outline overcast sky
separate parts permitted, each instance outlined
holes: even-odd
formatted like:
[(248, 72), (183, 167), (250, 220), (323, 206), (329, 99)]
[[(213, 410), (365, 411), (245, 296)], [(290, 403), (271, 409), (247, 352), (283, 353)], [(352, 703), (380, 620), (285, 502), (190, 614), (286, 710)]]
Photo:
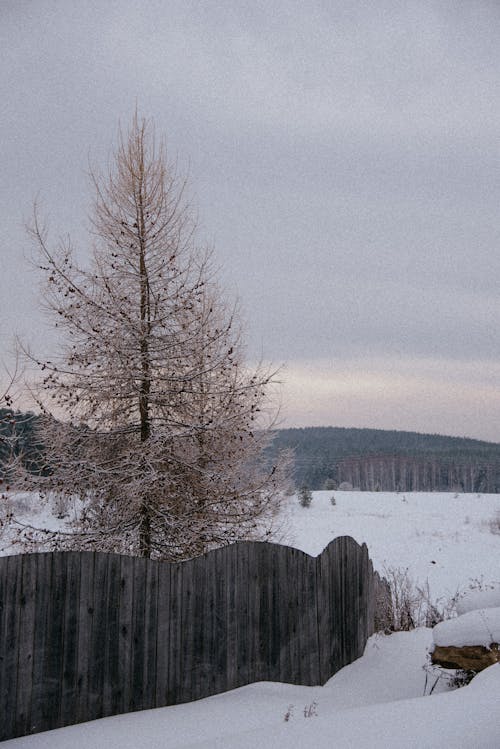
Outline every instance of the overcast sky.
[(1, 358), (5, 359), (13, 331), (31, 335), (39, 346), (50, 340), (37, 308), (37, 279), (26, 260), (31, 250), (22, 225), (38, 195), (54, 236), (70, 231), (84, 252), (90, 191), (86, 173), (89, 163), (104, 164), (116, 138), (118, 120), (127, 126), (137, 102), (140, 112), (153, 120), (183, 169), (189, 170), (203, 238), (214, 244), (228, 290), (239, 295), (245, 313), (249, 354), (283, 365), (283, 419), (287, 425), (369, 426), (454, 434), (500, 441), (500, 3), (496, 0), (321, 2), (147, 0), (91, 1), (0, 0), (0, 264)]

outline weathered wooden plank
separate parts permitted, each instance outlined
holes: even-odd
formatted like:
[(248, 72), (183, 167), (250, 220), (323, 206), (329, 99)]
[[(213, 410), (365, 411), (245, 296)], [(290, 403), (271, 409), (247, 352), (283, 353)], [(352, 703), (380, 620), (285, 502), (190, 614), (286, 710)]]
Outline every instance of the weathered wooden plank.
[(260, 589), (256, 566), (256, 552), (257, 544), (251, 542), (247, 544), (248, 564), (248, 673), (249, 683), (258, 681), (260, 677), (259, 662), (260, 637), (259, 632), (260, 606)]
[(145, 668), (144, 664), (145, 658), (144, 648), (145, 632), (146, 578), (146, 558), (134, 558), (134, 587), (132, 631), (131, 676), (131, 693), (130, 710), (140, 710), (144, 708), (145, 674)]
[(214, 693), (218, 693), (226, 691), (227, 680), (226, 675), (226, 608), (227, 604), (226, 599), (225, 558), (226, 553), (225, 548), (214, 550), (213, 554), (214, 598), (214, 613), (213, 632), (214, 638), (211, 644), (212, 654), (212, 659), (214, 666), (214, 676), (213, 685)]
[(168, 684), (170, 664), (169, 659), (170, 654), (169, 649), (171, 610), (170, 579), (170, 571), (171, 565), (166, 563), (160, 563), (158, 566), (158, 595), (156, 645), (157, 658), (156, 669), (156, 707), (164, 706), (168, 704)]
[(158, 601), (158, 564), (155, 560), (146, 559), (144, 586), (145, 590), (144, 619), (143, 654), (144, 663), (143, 670), (143, 705), (145, 709), (156, 707), (156, 673), (157, 651)]
[(182, 624), (180, 646), (181, 653), (180, 672), (181, 676), (180, 689), (180, 698), (182, 702), (188, 702), (192, 700), (195, 692), (193, 688), (193, 672), (195, 655), (193, 651), (193, 638), (194, 630), (193, 628), (194, 600), (193, 560), (189, 560), (182, 563), (182, 586), (181, 619)]
[(280, 682), (290, 682), (290, 647), (291, 633), (294, 617), (293, 603), (294, 581), (290, 577), (291, 550), (287, 547), (282, 546), (276, 548), (274, 573), (276, 580), (274, 588), (274, 603), (277, 615), (276, 627), (279, 652), (278, 666)]
[(118, 649), (119, 647), (117, 672), (118, 686), (118, 692), (116, 696), (119, 704), (119, 712), (128, 712), (132, 701), (131, 696), (132, 682), (133, 620), (134, 576), (134, 562), (133, 557), (121, 556), (119, 572), (120, 596), (120, 603), (118, 615)]
[(318, 653), (319, 683), (325, 683), (331, 674), (332, 662), (331, 645), (333, 641), (332, 622), (332, 614), (334, 603), (332, 593), (332, 583), (331, 579), (332, 573), (332, 544), (316, 558), (315, 572), (316, 576), (315, 586), (316, 592), (317, 622), (317, 643)]
[(202, 556), (192, 560), (192, 584), (193, 588), (192, 599), (191, 645), (193, 652), (193, 657), (191, 683), (191, 693), (193, 701), (206, 695), (209, 687), (212, 667), (210, 660), (210, 640), (207, 640), (208, 608), (208, 602), (209, 592), (207, 588), (207, 566), (206, 557)]
[(50, 714), (49, 722), (52, 727), (58, 727), (62, 725), (62, 717), (60, 713), (62, 688), (63, 657), (64, 649), (64, 627), (65, 605), (67, 590), (67, 555), (63, 552), (53, 552), (52, 557), (52, 578), (48, 603), (47, 633), (45, 659), (45, 672), (46, 704)]
[(30, 733), (40, 732), (52, 726), (53, 712), (53, 706), (50, 695), (46, 687), (46, 656), (48, 648), (50, 607), (49, 603), (52, 587), (52, 553), (47, 553), (36, 554), (37, 564), (36, 600), (35, 606), (36, 612), (36, 622), (33, 646), (32, 689), (30, 719)]
[(20, 736), (30, 732), (30, 726), (32, 682), (34, 635), (36, 613), (35, 600), (37, 573), (37, 555), (24, 555), (22, 559), (22, 570), (19, 609), (19, 628), (17, 644), (18, 657), (17, 670), (16, 731)]
[(183, 564), (170, 564), (170, 634), (168, 644), (168, 649), (169, 653), (168, 658), (169, 669), (168, 676), (168, 697), (167, 704), (177, 704), (180, 700), (181, 661), (182, 643), (182, 574)]
[(68, 725), (76, 721), (78, 698), (78, 654), (79, 620), (80, 582), (80, 552), (66, 552), (66, 593), (64, 603), (64, 622), (61, 695), (60, 718), (61, 725)]
[(235, 548), (236, 554), (235, 581), (235, 632), (237, 648), (237, 681), (240, 686), (250, 683), (250, 666), (249, 659), (251, 634), (250, 627), (249, 602), (249, 546), (245, 543), (238, 543)]
[(7, 575), (5, 599), (6, 603), (5, 630), (5, 638), (3, 654), (2, 677), (0, 700), (3, 715), (0, 730), (3, 738), (19, 735), (19, 728), (16, 713), (16, 694), (18, 682), (18, 641), (20, 621), (20, 598), (22, 582), (22, 566), (23, 558), (19, 556), (12, 556), (7, 558)]
[(226, 678), (225, 683), (225, 690), (233, 689), (240, 685), (238, 677), (238, 661), (239, 657), (238, 648), (237, 615), (236, 597), (237, 575), (237, 545), (232, 545), (224, 548), (224, 566), (223, 571), (225, 587), (225, 626), (226, 632), (225, 637), (226, 655), (225, 674)]
[(91, 617), (91, 637), (89, 654), (88, 701), (89, 719), (97, 719), (104, 716), (104, 684), (106, 660), (106, 649), (108, 618), (108, 613), (106, 601), (108, 570), (108, 554), (96, 552), (94, 563), (94, 575), (93, 604), (89, 607), (92, 611)]
[[(0, 699), (3, 700), (4, 692), (4, 686), (8, 680), (7, 663), (7, 624), (9, 612), (12, 602), (12, 598), (8, 595), (9, 586), (8, 582), (9, 578), (9, 557), (0, 558)], [(8, 738), (3, 719), (0, 722), (0, 741)]]
[(92, 669), (92, 635), (93, 631), (94, 607), (95, 560), (96, 552), (82, 552), (79, 554), (80, 560), (80, 587), (78, 611), (77, 673), (76, 722), (81, 722), (89, 719), (89, 705), (90, 677)]
[(216, 554), (212, 552), (204, 556), (206, 571), (206, 618), (203, 643), (203, 649), (206, 673), (205, 679), (206, 695), (216, 694), (219, 683), (218, 669), (223, 667), (221, 663), (221, 645), (219, 641), (221, 630), (221, 613), (218, 607), (221, 603), (218, 599), (218, 586), (220, 582), (217, 578)]
[(303, 613), (301, 605), (298, 575), (299, 565), (302, 553), (298, 550), (290, 548), (288, 551), (288, 609), (286, 613), (288, 620), (288, 645), (289, 659), (288, 668), (286, 672), (286, 681), (293, 684), (300, 684), (300, 624)]
[(338, 667), (343, 667), (349, 663), (349, 632), (350, 628), (348, 599), (348, 587), (349, 583), (348, 578), (347, 564), (348, 564), (345, 539), (344, 536), (339, 539), (339, 550), (341, 574), (340, 577), (340, 603), (342, 615), (341, 620), (341, 662)]
[(300, 679), (302, 685), (315, 685), (320, 683), (318, 633), (318, 603), (316, 587), (316, 560), (304, 554), (299, 565), (300, 604), (303, 611), (303, 616), (300, 621), (299, 639), (300, 645)]
[(255, 566), (256, 584), (258, 592), (258, 615), (257, 626), (258, 648), (255, 654), (256, 660), (256, 671), (258, 680), (277, 680), (273, 676), (276, 672), (276, 661), (279, 661), (279, 655), (274, 648), (275, 642), (273, 614), (273, 587), (272, 562), (267, 544), (255, 543)]
[(122, 693), (120, 681), (120, 609), (121, 587), (121, 564), (119, 555), (113, 554), (106, 554), (107, 574), (103, 605), (106, 611), (106, 638), (102, 645), (105, 651), (104, 660), (103, 691), (103, 716), (117, 715), (121, 710), (121, 703)]

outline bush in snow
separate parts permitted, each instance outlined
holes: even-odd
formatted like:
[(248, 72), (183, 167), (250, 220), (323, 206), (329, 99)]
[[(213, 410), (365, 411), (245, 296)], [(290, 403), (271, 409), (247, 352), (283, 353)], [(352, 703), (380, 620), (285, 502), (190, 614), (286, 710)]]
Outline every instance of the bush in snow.
[(384, 570), (384, 575), (390, 590), (390, 605), (384, 604), (387, 610), (377, 612), (377, 619), (380, 627), (390, 631), (409, 631), (421, 626), (432, 627), (438, 623), (452, 617), (456, 614), (456, 605), (458, 597), (458, 592), (450, 599), (439, 599), (434, 601), (431, 599), (428, 581), (422, 586), (418, 586), (413, 580), (407, 568), (395, 567), (389, 567)]

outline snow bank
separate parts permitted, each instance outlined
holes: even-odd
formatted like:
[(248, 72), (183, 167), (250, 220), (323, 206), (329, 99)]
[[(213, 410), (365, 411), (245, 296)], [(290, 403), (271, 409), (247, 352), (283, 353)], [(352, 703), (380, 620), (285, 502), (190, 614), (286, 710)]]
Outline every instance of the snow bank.
[(280, 698), (312, 698), (319, 690), (301, 691), (296, 687), (290, 689), (285, 685), (262, 683), (187, 705), (115, 717), (5, 742), (5, 749), (116, 749), (253, 749), (275, 749), (280, 746), (289, 749), (333, 749), (441, 749), (445, 746), (455, 749), (498, 749), (500, 733), (500, 712), (497, 707), (500, 690), (500, 664), (495, 664), (474, 678), (469, 686), (449, 693), (397, 701), (351, 709), (338, 709), (326, 699), (319, 697), (316, 713), (305, 719), (300, 710), (285, 723), (282, 716), (286, 706)]
[[(433, 628), (433, 639), (436, 646), (483, 646), (487, 647), (493, 643), (500, 643), (500, 607), (471, 611), (456, 618), (441, 622)], [(500, 744), (500, 733), (499, 735), (499, 746)]]

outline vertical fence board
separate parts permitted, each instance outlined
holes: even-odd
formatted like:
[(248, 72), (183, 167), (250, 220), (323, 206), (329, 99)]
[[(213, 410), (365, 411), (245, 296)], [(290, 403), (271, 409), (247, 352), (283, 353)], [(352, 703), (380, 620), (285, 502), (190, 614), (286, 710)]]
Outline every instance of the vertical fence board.
[(181, 661), (180, 670), (181, 680), (180, 685), (182, 702), (192, 701), (193, 683), (194, 654), (192, 646), (193, 624), (193, 605), (194, 601), (193, 580), (193, 560), (188, 560), (182, 564), (182, 587), (181, 610)]
[(145, 616), (142, 649), (144, 655), (143, 690), (143, 706), (146, 708), (153, 708), (156, 704), (156, 682), (157, 638), (156, 634), (158, 623), (157, 618), (158, 596), (158, 564), (156, 561), (147, 559), (146, 564), (145, 589), (145, 605), (144, 610)]
[(192, 699), (198, 699), (204, 696), (209, 688), (211, 667), (210, 656), (210, 644), (211, 640), (210, 623), (210, 615), (208, 609), (209, 590), (207, 584), (207, 557), (203, 556), (192, 560), (193, 605), (192, 610), (192, 635), (191, 644), (194, 656), (191, 690)]
[(64, 626), (62, 664), (61, 704), (60, 719), (62, 725), (68, 725), (76, 721), (78, 686), (78, 656), (79, 622), (80, 578), (80, 554), (76, 552), (67, 552), (66, 557), (66, 594), (64, 604)]
[(301, 552), (291, 548), (286, 551), (288, 551), (288, 602), (287, 610), (283, 610), (283, 616), (286, 616), (288, 620), (288, 646), (289, 660), (286, 681), (293, 684), (300, 684), (300, 622), (303, 615), (303, 610), (301, 607), (299, 593), (298, 569)]
[(182, 631), (182, 622), (181, 618), (182, 614), (181, 606), (182, 596), (182, 564), (171, 564), (170, 569), (171, 578), (170, 587), (171, 602), (170, 617), (170, 635), (168, 645), (169, 653), (168, 664), (169, 662), (168, 685), (168, 704), (177, 704), (179, 701), (179, 686), (182, 674), (181, 667), (181, 659), (182, 643), (181, 639)]
[(237, 656), (237, 681), (239, 685), (247, 684), (251, 681), (249, 656), (250, 652), (250, 640), (251, 636), (249, 616), (249, 591), (250, 587), (249, 572), (249, 548), (248, 544), (242, 543), (237, 543), (236, 550), (235, 589), (236, 597), (236, 640), (238, 649)]
[(156, 704), (158, 707), (168, 704), (168, 684), (170, 663), (169, 662), (169, 649), (171, 610), (170, 576), (171, 565), (165, 564), (158, 564), (158, 596), (157, 617), (156, 650), (157, 654), (156, 671)]
[(18, 655), (17, 674), (17, 698), (16, 715), (17, 732), (26, 734), (30, 730), (33, 665), (34, 635), (36, 615), (36, 607), (37, 555), (27, 555), (22, 558), (21, 593), (19, 612), (19, 628), (17, 646)]
[(94, 607), (94, 569), (96, 553), (92, 552), (81, 552), (80, 557), (80, 592), (78, 617), (79, 625), (79, 634), (77, 648), (77, 667), (78, 677), (77, 682), (78, 686), (76, 712), (77, 721), (81, 722), (89, 719), (90, 672), (92, 667), (91, 653)]
[(118, 661), (119, 712), (127, 712), (131, 709), (132, 669), (133, 627), (134, 568), (132, 557), (120, 556), (120, 607), (118, 617), (118, 628), (119, 632), (118, 639), (119, 646)]
[(279, 652), (278, 663), (279, 681), (287, 683), (290, 679), (290, 651), (291, 629), (295, 615), (293, 607), (293, 581), (289, 578), (290, 564), (290, 555), (288, 547), (277, 547), (277, 556), (274, 573), (277, 583), (275, 587), (275, 597), (273, 603), (273, 608), (277, 615), (277, 636)]
[(316, 685), (320, 683), (318, 630), (317, 612), (318, 602), (316, 587), (316, 560), (304, 554), (299, 565), (299, 589), (303, 611), (303, 617), (300, 623), (300, 671), (301, 685)]
[(248, 645), (248, 658), (249, 668), (248, 677), (251, 683), (260, 680), (259, 659), (260, 638), (259, 633), (260, 607), (260, 597), (259, 584), (256, 563), (256, 543), (248, 543), (248, 548), (248, 629), (249, 636)]
[(145, 620), (146, 588), (145, 584), (147, 567), (147, 560), (143, 558), (134, 558), (133, 562), (134, 586), (132, 628), (131, 677), (131, 695), (130, 710), (139, 710), (144, 708), (145, 674), (143, 643), (145, 638)]
[(60, 713), (62, 698), (63, 674), (64, 636), (65, 600), (67, 593), (67, 555), (63, 552), (54, 552), (52, 558), (52, 583), (50, 589), (45, 659), (45, 681), (47, 692), (48, 715), (54, 717), (56, 727), (62, 726), (62, 717)]
[(36, 623), (33, 646), (32, 693), (30, 721), (30, 732), (38, 732), (44, 730), (52, 725), (52, 713), (53, 707), (46, 686), (45, 660), (49, 630), (49, 601), (52, 585), (52, 554), (48, 553), (34, 555), (37, 559), (36, 612)]
[(18, 675), (17, 666), (18, 657), (19, 605), (21, 587), (22, 565), (22, 558), (16, 557), (8, 557), (7, 565), (5, 636), (3, 658), (2, 679), (0, 701), (3, 713), (2, 725), (4, 736), (16, 735), (17, 728), (16, 723), (16, 695)]
[(272, 600), (272, 589), (269, 578), (269, 564), (267, 550), (265, 546), (260, 543), (256, 545), (256, 565), (257, 581), (259, 600), (259, 612), (258, 629), (259, 645), (257, 657), (258, 657), (258, 668), (259, 680), (264, 680), (268, 673), (268, 679), (272, 681), (272, 675), (274, 671), (273, 655), (272, 650), (272, 620), (271, 616)]
[(96, 553), (94, 563), (94, 577), (93, 600), (92, 604), (89, 608), (91, 617), (91, 634), (88, 683), (89, 683), (89, 692), (88, 707), (91, 718), (96, 719), (104, 716), (104, 688), (106, 661), (106, 650), (108, 619), (108, 609), (106, 601), (108, 570), (107, 555), (102, 553)]
[(236, 591), (237, 583), (237, 545), (233, 545), (225, 548), (224, 560), (225, 606), (225, 611), (226, 619), (225, 623), (226, 637), (225, 690), (234, 689), (238, 684), (238, 645), (236, 621), (237, 617)]
[(224, 565), (225, 559), (225, 549), (217, 549), (213, 551), (214, 599), (214, 638), (211, 645), (212, 653), (212, 659), (214, 666), (214, 688), (216, 692), (223, 692), (226, 688), (226, 646), (225, 642), (226, 628), (226, 586)]
[[(3, 706), (4, 686), (12, 675), (9, 673), (6, 655), (7, 647), (7, 624), (10, 608), (14, 604), (14, 600), (8, 594), (9, 587), (8, 583), (9, 579), (8, 569), (9, 565), (9, 557), (0, 558), (0, 699)], [(0, 722), (0, 741), (9, 737), (7, 733), (7, 727), (2, 719)]]
[(107, 612), (106, 641), (102, 644), (105, 650), (103, 692), (103, 716), (113, 715), (120, 711), (122, 695), (120, 680), (120, 648), (121, 566), (120, 557), (114, 554), (107, 556), (107, 566), (106, 587), (102, 594), (106, 602)]

